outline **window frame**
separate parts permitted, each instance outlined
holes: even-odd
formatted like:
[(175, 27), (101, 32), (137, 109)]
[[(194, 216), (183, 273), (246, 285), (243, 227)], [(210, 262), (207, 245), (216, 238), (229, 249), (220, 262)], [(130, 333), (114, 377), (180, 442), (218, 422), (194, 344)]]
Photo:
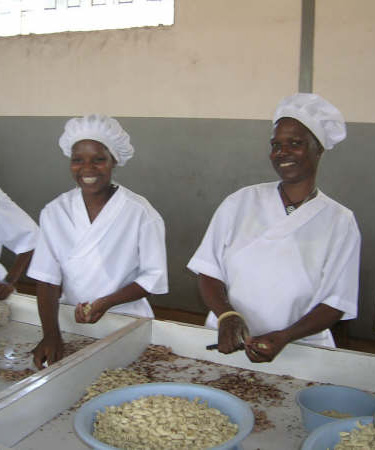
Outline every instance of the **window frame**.
[(136, 27), (155, 26), (169, 26), (174, 24), (174, 0), (0, 0), (0, 37), (34, 34), (46, 34), (64, 32), (123, 29)]

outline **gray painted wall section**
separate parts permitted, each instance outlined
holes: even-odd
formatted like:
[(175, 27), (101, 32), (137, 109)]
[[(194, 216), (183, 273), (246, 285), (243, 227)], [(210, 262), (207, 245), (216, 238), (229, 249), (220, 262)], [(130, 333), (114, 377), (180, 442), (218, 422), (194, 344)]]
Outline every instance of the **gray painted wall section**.
[[(120, 118), (120, 122), (128, 131), (136, 151), (133, 159), (123, 168), (117, 168), (116, 180), (120, 183), (149, 199), (164, 218), (166, 224), (169, 265), (170, 293), (153, 299), (154, 304), (194, 311), (204, 311), (204, 307), (199, 297), (194, 276), (184, 267), (198, 245), (216, 207), (228, 194), (244, 186), (276, 179), (268, 159), (270, 122), (251, 120), (138, 118)], [(0, 129), (2, 162), (0, 170), (1, 188), (36, 220), (42, 207), (60, 193), (75, 186), (70, 177), (68, 159), (61, 154), (57, 142), (67, 118), (59, 117), (0, 117)], [(355, 212), (363, 237), (363, 245), (361, 275), (360, 318), (350, 325), (353, 336), (373, 338), (375, 275), (374, 237), (373, 228), (375, 211), (372, 206), (375, 184), (373, 175), (374, 163), (372, 144), (375, 138), (375, 124), (348, 124), (348, 139), (332, 152), (326, 152), (321, 164), (319, 176), (319, 186), (324, 192), (350, 208)]]

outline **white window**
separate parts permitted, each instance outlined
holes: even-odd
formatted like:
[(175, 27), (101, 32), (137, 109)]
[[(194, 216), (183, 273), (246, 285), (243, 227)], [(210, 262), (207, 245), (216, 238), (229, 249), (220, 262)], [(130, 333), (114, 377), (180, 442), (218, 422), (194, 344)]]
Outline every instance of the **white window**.
[(31, 33), (38, 34), (53, 33), (67, 31), (80, 31), (114, 29), (148, 26), (172, 25), (174, 21), (174, 0), (0, 0), (0, 36), (8, 36)]

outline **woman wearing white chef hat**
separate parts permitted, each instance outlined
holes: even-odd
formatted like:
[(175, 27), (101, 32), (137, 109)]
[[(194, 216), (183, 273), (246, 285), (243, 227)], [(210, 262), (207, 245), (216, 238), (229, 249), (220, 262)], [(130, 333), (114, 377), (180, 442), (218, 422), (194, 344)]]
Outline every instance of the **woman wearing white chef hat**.
[(59, 143), (65, 155), (70, 158), (70, 166), (77, 188), (63, 194), (45, 206), (40, 215), (40, 236), (27, 275), (39, 281), (37, 288), (38, 305), (44, 334), (43, 339), (34, 350), (34, 362), (38, 368), (42, 368), (44, 362), (51, 363), (61, 358), (63, 346), (58, 321), (58, 302), (76, 305), (75, 314), (76, 321), (80, 323), (95, 323), (108, 311), (147, 317), (153, 317), (153, 312), (146, 298), (150, 294), (162, 294), (168, 291), (165, 242), (165, 231), (163, 219), (147, 200), (124, 187), (112, 182), (112, 171), (115, 166), (123, 166), (133, 155), (134, 151), (127, 134), (116, 119), (100, 115), (92, 115), (81, 118), (73, 118), (67, 122)]
[(246, 187), (227, 197), (216, 211), (200, 246), (187, 266), (198, 275), (201, 294), (210, 311), (205, 325), (219, 329), (218, 348), (222, 353), (231, 353), (245, 344), (246, 353), (252, 362), (272, 361), (287, 343), (294, 341), (326, 346), (335, 346), (329, 328), (341, 319), (356, 318), (360, 244), (360, 234), (352, 212), (324, 194), (316, 186), (317, 168), (324, 149), (330, 150), (347, 136), (345, 123), (341, 114), (334, 106), (318, 95), (298, 93), (282, 100), (276, 108), (271, 144), (270, 160), (281, 181)]

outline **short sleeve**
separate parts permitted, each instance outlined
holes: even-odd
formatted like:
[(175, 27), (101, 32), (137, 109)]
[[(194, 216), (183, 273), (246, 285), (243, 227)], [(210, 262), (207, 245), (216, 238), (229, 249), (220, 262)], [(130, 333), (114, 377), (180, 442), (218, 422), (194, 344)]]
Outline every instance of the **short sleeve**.
[(24, 253), (34, 249), (37, 239), (38, 231), (38, 227), (34, 221), (17, 205), (7, 196), (4, 192), (0, 191), (0, 236), (1, 244), (8, 248), (16, 254)]
[(61, 268), (54, 252), (53, 243), (53, 234), (48, 217), (48, 209), (44, 208), (42, 211), (40, 217), (40, 230), (36, 246), (27, 274), (31, 278), (44, 282), (56, 285), (60, 285), (62, 281), (62, 277)]
[(142, 287), (148, 292), (155, 294), (164, 294), (168, 292), (168, 286), (167, 263), (165, 239), (165, 227), (162, 219), (159, 215), (158, 217), (150, 219), (141, 224), (140, 230), (138, 247), (139, 253), (139, 268), (138, 275), (134, 281)]
[(200, 245), (193, 256), (190, 260), (187, 266), (189, 269), (197, 274), (200, 273), (217, 279), (225, 283), (226, 279), (225, 270), (223, 264), (223, 257), (227, 239), (230, 232), (231, 205), (228, 197), (219, 207), (214, 214), (211, 220), (207, 230)]
[(338, 241), (334, 249), (331, 253), (327, 263), (324, 268), (324, 272), (321, 285), (316, 295), (317, 301), (344, 312), (343, 320), (353, 319), (357, 316), (358, 302), (359, 273), (360, 259), (360, 251), (361, 239), (359, 230), (353, 214), (347, 224), (347, 230), (338, 236)]

